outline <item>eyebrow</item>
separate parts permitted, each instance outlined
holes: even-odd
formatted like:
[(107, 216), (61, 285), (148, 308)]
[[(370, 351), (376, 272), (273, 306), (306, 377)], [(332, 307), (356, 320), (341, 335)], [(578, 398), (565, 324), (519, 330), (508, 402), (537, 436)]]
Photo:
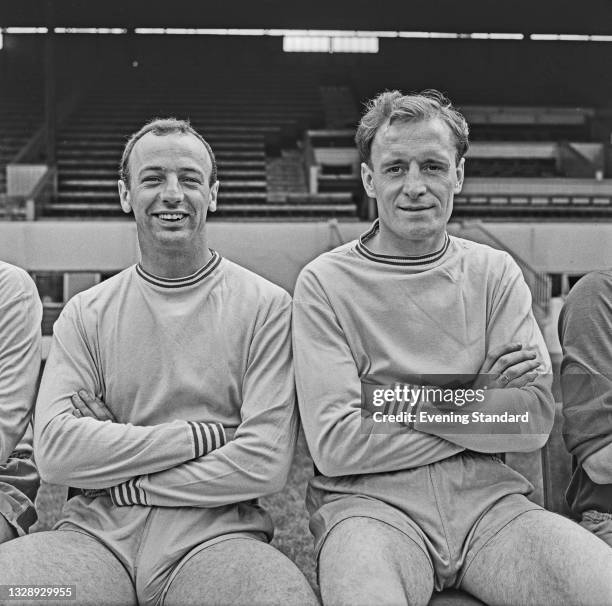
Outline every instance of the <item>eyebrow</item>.
[(163, 167), (159, 166), (146, 166), (142, 168), (141, 168), (137, 175), (141, 176), (144, 173), (150, 171), (154, 171), (158, 172), (163, 170)]
[[(139, 177), (148, 172), (162, 172), (166, 169), (162, 166), (150, 165), (142, 168), (138, 173)], [(204, 176), (205, 172), (200, 167), (195, 166), (193, 167), (180, 167), (179, 170), (180, 173), (191, 172), (197, 173)]]
[[(419, 162), (434, 161), (440, 163), (449, 163), (447, 158), (443, 154), (439, 154), (435, 152), (427, 151), (418, 158)], [(401, 154), (397, 155), (394, 154), (382, 160), (381, 165), (383, 166), (391, 164), (404, 163), (407, 161)]]

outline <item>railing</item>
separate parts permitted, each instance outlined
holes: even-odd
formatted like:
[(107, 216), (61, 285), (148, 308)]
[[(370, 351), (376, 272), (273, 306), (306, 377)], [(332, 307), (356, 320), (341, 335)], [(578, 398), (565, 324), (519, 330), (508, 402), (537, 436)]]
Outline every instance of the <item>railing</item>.
[[(44, 122), (28, 141), (17, 153), (10, 162), (10, 164), (18, 164), (34, 162), (38, 162), (44, 154), (44, 148), (46, 141), (47, 127)], [(57, 121), (56, 128), (59, 129), (65, 124), (78, 105), (81, 99), (81, 95), (80, 91), (74, 90), (68, 96), (59, 103), (57, 114)]]
[(529, 107), (497, 106), (464, 106), (460, 109), (470, 123), (510, 124), (572, 125), (577, 124), (583, 124), (595, 114), (594, 109), (584, 108), (542, 107), (537, 106)]
[[(559, 143), (559, 162), (563, 169), (563, 174), (568, 177), (589, 178), (593, 178), (599, 173), (602, 179), (605, 169), (603, 144), (592, 143), (588, 144), (576, 144), (564, 141)], [(585, 148), (588, 149), (590, 157), (588, 157), (580, 150)]]
[(342, 234), (340, 230), (339, 223), (337, 219), (332, 219), (327, 222), (329, 229), (329, 234), (330, 238), (329, 241), (328, 250), (332, 250), (348, 241)]
[(460, 195), (455, 196), (454, 207), (456, 218), (477, 218), (474, 216), (507, 217), (520, 220), (535, 216), (559, 217), (564, 218), (572, 216), (593, 217), (609, 217), (612, 213), (612, 179), (556, 178), (501, 178), (467, 177)]
[(46, 131), (46, 127), (43, 123), (22, 148), (15, 155), (10, 162), (10, 164), (18, 164), (30, 162), (34, 160), (39, 160), (45, 143)]
[(455, 216), (466, 215), (508, 216), (519, 220), (537, 216), (544, 216), (554, 218), (564, 218), (579, 216), (586, 218), (595, 217), (610, 217), (612, 213), (612, 195), (594, 195), (588, 194), (582, 195), (562, 194), (498, 194), (494, 193), (486, 194), (462, 194), (455, 197), (454, 204)]
[(463, 235), (472, 230), (477, 232), (476, 241), (490, 245), (495, 248), (507, 251), (514, 259), (522, 270), (526, 282), (532, 294), (533, 304), (536, 309), (544, 314), (548, 313), (551, 296), (551, 282), (550, 278), (546, 273), (536, 271), (530, 264), (490, 231), (479, 221), (465, 221), (461, 223)]

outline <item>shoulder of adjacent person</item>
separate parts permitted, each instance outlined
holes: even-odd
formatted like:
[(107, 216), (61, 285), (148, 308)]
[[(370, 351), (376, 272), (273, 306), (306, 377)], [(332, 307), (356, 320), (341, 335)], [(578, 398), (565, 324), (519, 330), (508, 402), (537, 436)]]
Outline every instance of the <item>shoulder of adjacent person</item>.
[(21, 268), (4, 262), (0, 262), (0, 301), (9, 301), (16, 298), (33, 296), (38, 294), (34, 282), (27, 272)]
[(598, 270), (590, 272), (581, 278), (573, 287), (568, 295), (566, 302), (572, 303), (579, 299), (588, 297), (599, 296), (608, 296), (612, 295), (612, 269), (608, 270)]

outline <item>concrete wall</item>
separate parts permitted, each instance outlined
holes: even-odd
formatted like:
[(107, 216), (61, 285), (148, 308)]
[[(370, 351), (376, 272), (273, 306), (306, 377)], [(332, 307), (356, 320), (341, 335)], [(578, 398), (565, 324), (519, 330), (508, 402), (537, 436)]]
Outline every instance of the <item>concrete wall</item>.
[[(33, 223), (0, 222), (0, 258), (31, 271), (100, 272), (105, 273), (117, 271), (139, 260), (135, 223), (128, 221), (73, 222), (69, 221), (42, 221)], [(344, 223), (332, 231), (327, 223), (259, 223), (215, 222), (208, 225), (209, 245), (226, 257), (264, 276), (291, 291), (301, 268), (319, 254), (357, 236), (368, 227), (362, 223)]]
[(612, 223), (574, 222), (570, 223), (486, 223), (486, 227), (505, 243), (510, 249), (515, 251), (533, 266), (535, 270), (551, 273), (560, 273), (581, 274), (596, 269), (612, 266)]
[[(44, 221), (38, 222), (0, 222), (0, 259), (16, 264), (30, 271), (84, 271), (111, 272), (119, 270), (137, 261), (138, 253), (135, 224), (129, 221), (74, 222), (70, 221)], [(291, 291), (301, 268), (319, 254), (355, 237), (367, 230), (368, 224), (350, 222), (337, 224), (337, 229), (331, 229), (328, 223), (211, 222), (208, 227), (210, 245), (223, 255), (259, 273)], [(612, 266), (612, 223), (486, 223), (486, 227), (537, 270), (555, 273), (581, 274), (597, 268)], [(450, 224), (450, 233), (460, 233), (460, 225)]]

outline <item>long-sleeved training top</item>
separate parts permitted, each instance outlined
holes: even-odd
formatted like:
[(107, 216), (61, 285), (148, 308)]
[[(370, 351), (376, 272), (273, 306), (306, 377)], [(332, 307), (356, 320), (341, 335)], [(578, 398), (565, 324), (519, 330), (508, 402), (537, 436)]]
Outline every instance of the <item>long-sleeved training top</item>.
[(571, 453), (576, 456), (578, 464), (573, 474), (566, 496), (571, 512), (578, 517), (586, 510), (593, 509), (612, 514), (612, 484), (598, 484), (593, 482), (583, 467), (586, 458), (597, 451), (612, 444), (612, 270), (592, 272), (580, 280), (569, 293), (559, 319), (559, 332), (564, 354), (561, 370), (562, 378), (564, 421), (564, 438)]
[[(549, 356), (531, 309), (531, 296), (518, 266), (507, 253), (449, 235), (440, 251), (420, 257), (394, 257), (373, 253), (366, 244), (378, 228), (377, 222), (357, 241), (353, 241), (315, 259), (300, 273), (294, 295), (293, 337), (297, 392), (302, 422), (314, 463), (323, 475), (330, 476), (384, 472), (411, 468), (451, 457), (466, 448), (482, 452), (526, 451), (537, 449), (545, 443), (554, 418)], [(428, 375), (427, 384), (432, 384), (433, 375), (473, 375), (479, 372), (490, 350), (518, 341), (536, 352), (540, 365), (538, 378), (523, 388), (492, 389), (486, 392), (486, 401), (477, 409), (489, 413), (530, 413), (529, 422), (515, 425), (510, 432), (484, 436), (482, 431), (466, 431), (459, 426), (455, 435), (447, 426), (435, 435), (437, 424), (392, 425), (381, 432), (372, 420), (361, 418), (362, 382), (384, 385), (414, 381), (415, 376)]]
[(34, 283), (25, 271), (9, 264), (0, 262), (0, 512), (21, 535), (36, 521), (34, 503), (39, 485), (39, 477), (31, 458), (31, 432), (28, 428), (34, 403), (41, 360), (41, 328), (42, 306)]
[[(290, 343), (290, 298), (284, 290), (214, 253), (207, 265), (190, 277), (163, 280), (135, 265), (70, 300), (54, 327), (54, 337), (37, 401), (34, 439), (36, 458), (43, 480), (81, 488), (114, 488), (111, 499), (80, 496), (70, 500), (64, 510), (65, 518), (85, 527), (122, 525), (119, 505), (137, 504), (165, 508), (215, 508), (245, 502), (283, 488), (295, 446), (297, 427)], [(117, 422), (73, 417), (70, 396), (81, 388), (101, 398), (115, 415)], [(179, 517), (186, 524), (203, 524), (211, 517), (183, 509)], [(234, 439), (226, 443), (223, 427), (237, 428)], [(141, 507), (140, 521), (144, 520), (151, 507)], [(253, 516), (268, 517), (253, 505)], [(169, 512), (159, 523), (168, 523)]]

